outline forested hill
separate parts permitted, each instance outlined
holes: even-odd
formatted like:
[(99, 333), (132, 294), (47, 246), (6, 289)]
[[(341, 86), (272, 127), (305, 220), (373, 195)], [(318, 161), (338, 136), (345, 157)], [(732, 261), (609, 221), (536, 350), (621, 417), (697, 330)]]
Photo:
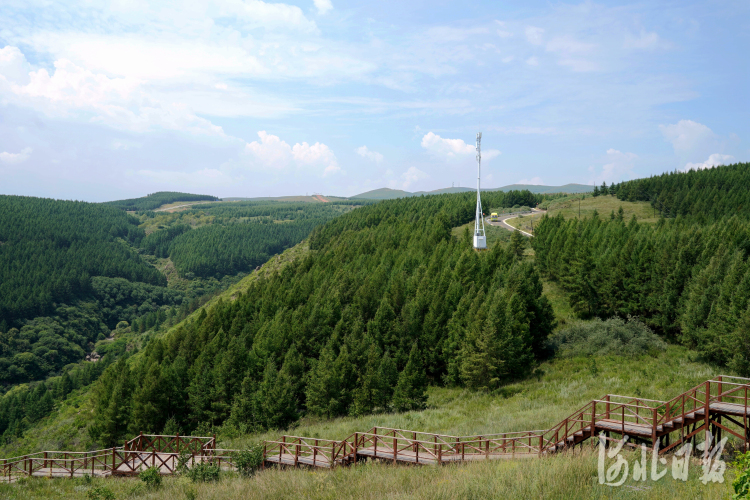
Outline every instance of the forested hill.
[[(177, 430), (184, 433), (226, 423), (242, 429), (286, 426), (303, 414), (327, 416), (368, 413), (378, 408), (402, 410), (424, 407), (426, 383), (495, 388), (502, 381), (523, 376), (531, 370), (553, 325), (552, 309), (542, 294), (542, 284), (533, 264), (521, 262), (517, 254), (499, 246), (488, 252), (474, 252), (469, 233), (460, 240), (451, 235), (451, 228), (472, 220), (476, 198), (470, 193), (386, 201), (354, 210), (316, 229), (310, 239), (311, 252), (274, 275), (253, 281), (247, 291), (232, 302), (219, 302), (199, 317), (150, 342), (147, 349), (129, 363), (123, 361), (107, 370), (95, 389), (95, 419), (91, 432), (101, 444), (117, 443), (127, 432)], [(488, 193), (482, 198), (487, 207), (522, 205), (533, 206), (542, 199), (528, 192)]]
[(624, 182), (617, 187), (616, 192), (619, 199), (630, 201), (649, 201), (664, 217), (693, 216), (700, 219), (715, 220), (726, 216), (737, 215), (744, 218), (750, 217), (750, 163), (738, 163), (732, 165), (685, 172), (674, 172), (648, 178)]
[(119, 239), (137, 246), (145, 234), (138, 226), (139, 220), (115, 208), (99, 204), (15, 196), (0, 196), (0, 331), (4, 332), (19, 319), (50, 313), (53, 302), (64, 302), (91, 291), (91, 276), (118, 277), (154, 285), (167, 285), (164, 276), (130, 251)]
[(165, 204), (169, 204), (179, 201), (191, 202), (196, 201), (218, 201), (219, 198), (209, 195), (202, 195), (174, 192), (157, 192), (140, 198), (129, 199), (106, 202), (104, 204), (113, 206), (122, 210), (133, 211), (138, 211), (153, 210)]
[(583, 220), (544, 217), (538, 225), (532, 243), (540, 270), (550, 278), (559, 282), (571, 295), (571, 304), (582, 317), (639, 316), (661, 333), (697, 349), (710, 361), (727, 366), (746, 375), (750, 373), (750, 198), (747, 187), (750, 183), (750, 163), (682, 173), (674, 173), (648, 179), (626, 182), (616, 187), (617, 197), (626, 198), (642, 189), (641, 199), (650, 199), (663, 214), (679, 218), (662, 218), (657, 224), (642, 224), (633, 219), (629, 221), (614, 213), (602, 214)]

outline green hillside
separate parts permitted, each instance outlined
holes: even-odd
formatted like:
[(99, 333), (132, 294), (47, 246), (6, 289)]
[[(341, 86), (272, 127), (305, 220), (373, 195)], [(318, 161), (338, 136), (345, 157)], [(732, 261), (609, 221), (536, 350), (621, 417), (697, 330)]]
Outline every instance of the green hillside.
[[(24, 430), (46, 415), (73, 390), (84, 388), (110, 364), (147, 343), (150, 336), (179, 322), (207, 300), (277, 254), (305, 239), (313, 228), (352, 209), (357, 203), (216, 203), (175, 213), (144, 211), (136, 218), (111, 205), (0, 196), (0, 325), (0, 393), (9, 392), (0, 399), (0, 432), (6, 440), (23, 434)], [(85, 357), (101, 360), (94, 364), (83, 361)]]
[(106, 202), (104, 204), (113, 206), (122, 210), (135, 211), (153, 210), (162, 206), (162, 205), (174, 203), (180, 201), (186, 202), (203, 201), (219, 201), (217, 197), (209, 195), (203, 195), (175, 192), (157, 192), (144, 197)]

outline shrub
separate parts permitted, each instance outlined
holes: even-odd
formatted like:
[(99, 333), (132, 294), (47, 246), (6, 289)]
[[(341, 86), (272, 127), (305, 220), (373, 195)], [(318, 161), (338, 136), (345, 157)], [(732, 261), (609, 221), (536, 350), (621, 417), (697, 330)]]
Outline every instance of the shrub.
[(87, 498), (90, 500), (114, 500), (115, 496), (113, 492), (107, 488), (103, 486), (97, 486), (90, 488), (87, 492)]
[(666, 350), (666, 344), (643, 323), (638, 319), (629, 317), (627, 322), (620, 318), (613, 318), (603, 321), (599, 318), (585, 322), (577, 322), (550, 337), (548, 347), (563, 357), (602, 355), (615, 355), (631, 357), (646, 355), (655, 355)]
[(734, 490), (733, 500), (737, 500), (750, 498), (750, 452), (738, 456), (736, 460), (731, 465), (737, 469), (735, 478), (732, 485)]
[(185, 474), (192, 482), (205, 482), (218, 481), (220, 478), (220, 470), (219, 466), (209, 462), (198, 463), (186, 470)]
[(237, 470), (243, 477), (251, 477), (262, 466), (263, 458), (263, 450), (261, 445), (257, 444), (247, 449), (236, 452), (233, 457)]
[(158, 468), (156, 467), (151, 467), (139, 473), (139, 477), (149, 488), (154, 489), (158, 488), (162, 482), (162, 478)]

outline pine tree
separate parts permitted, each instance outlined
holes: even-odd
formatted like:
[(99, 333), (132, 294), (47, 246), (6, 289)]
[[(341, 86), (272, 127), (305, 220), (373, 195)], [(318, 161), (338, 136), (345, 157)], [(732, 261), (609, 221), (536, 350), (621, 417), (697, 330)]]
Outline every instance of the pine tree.
[(358, 416), (370, 413), (376, 408), (379, 402), (383, 399), (381, 395), (383, 390), (379, 372), (381, 358), (379, 349), (375, 343), (371, 343), (369, 348), (365, 367), (358, 380), (357, 387), (354, 391), (352, 405), (350, 411), (352, 415)]
[(299, 418), (296, 410), (297, 404), (291, 379), (284, 374), (279, 374), (273, 362), (269, 360), (264, 371), (262, 380), (255, 395), (253, 410), (256, 421), (260, 423), (263, 428), (270, 429), (284, 428)]
[(516, 229), (511, 235), (510, 246), (510, 251), (514, 258), (520, 260), (523, 256), (524, 251), (526, 244), (526, 242), (520, 231)]
[(398, 381), (393, 396), (392, 403), (395, 410), (400, 412), (414, 410), (420, 410), (426, 408), (427, 393), (426, 395), (427, 384), (426, 377), (416, 342), (412, 346), (407, 363), (403, 371), (399, 375)]

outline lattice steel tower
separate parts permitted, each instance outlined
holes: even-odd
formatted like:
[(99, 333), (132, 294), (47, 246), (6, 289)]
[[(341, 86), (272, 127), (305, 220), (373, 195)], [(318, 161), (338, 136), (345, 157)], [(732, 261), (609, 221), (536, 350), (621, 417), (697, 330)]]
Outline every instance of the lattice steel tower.
[(480, 191), (481, 158), (481, 140), (482, 134), (478, 131), (476, 138), (476, 156), (478, 164), (477, 191), (477, 198), (475, 226), (473, 241), (473, 245), (475, 249), (486, 249), (486, 240), (483, 217), (481, 202)]

